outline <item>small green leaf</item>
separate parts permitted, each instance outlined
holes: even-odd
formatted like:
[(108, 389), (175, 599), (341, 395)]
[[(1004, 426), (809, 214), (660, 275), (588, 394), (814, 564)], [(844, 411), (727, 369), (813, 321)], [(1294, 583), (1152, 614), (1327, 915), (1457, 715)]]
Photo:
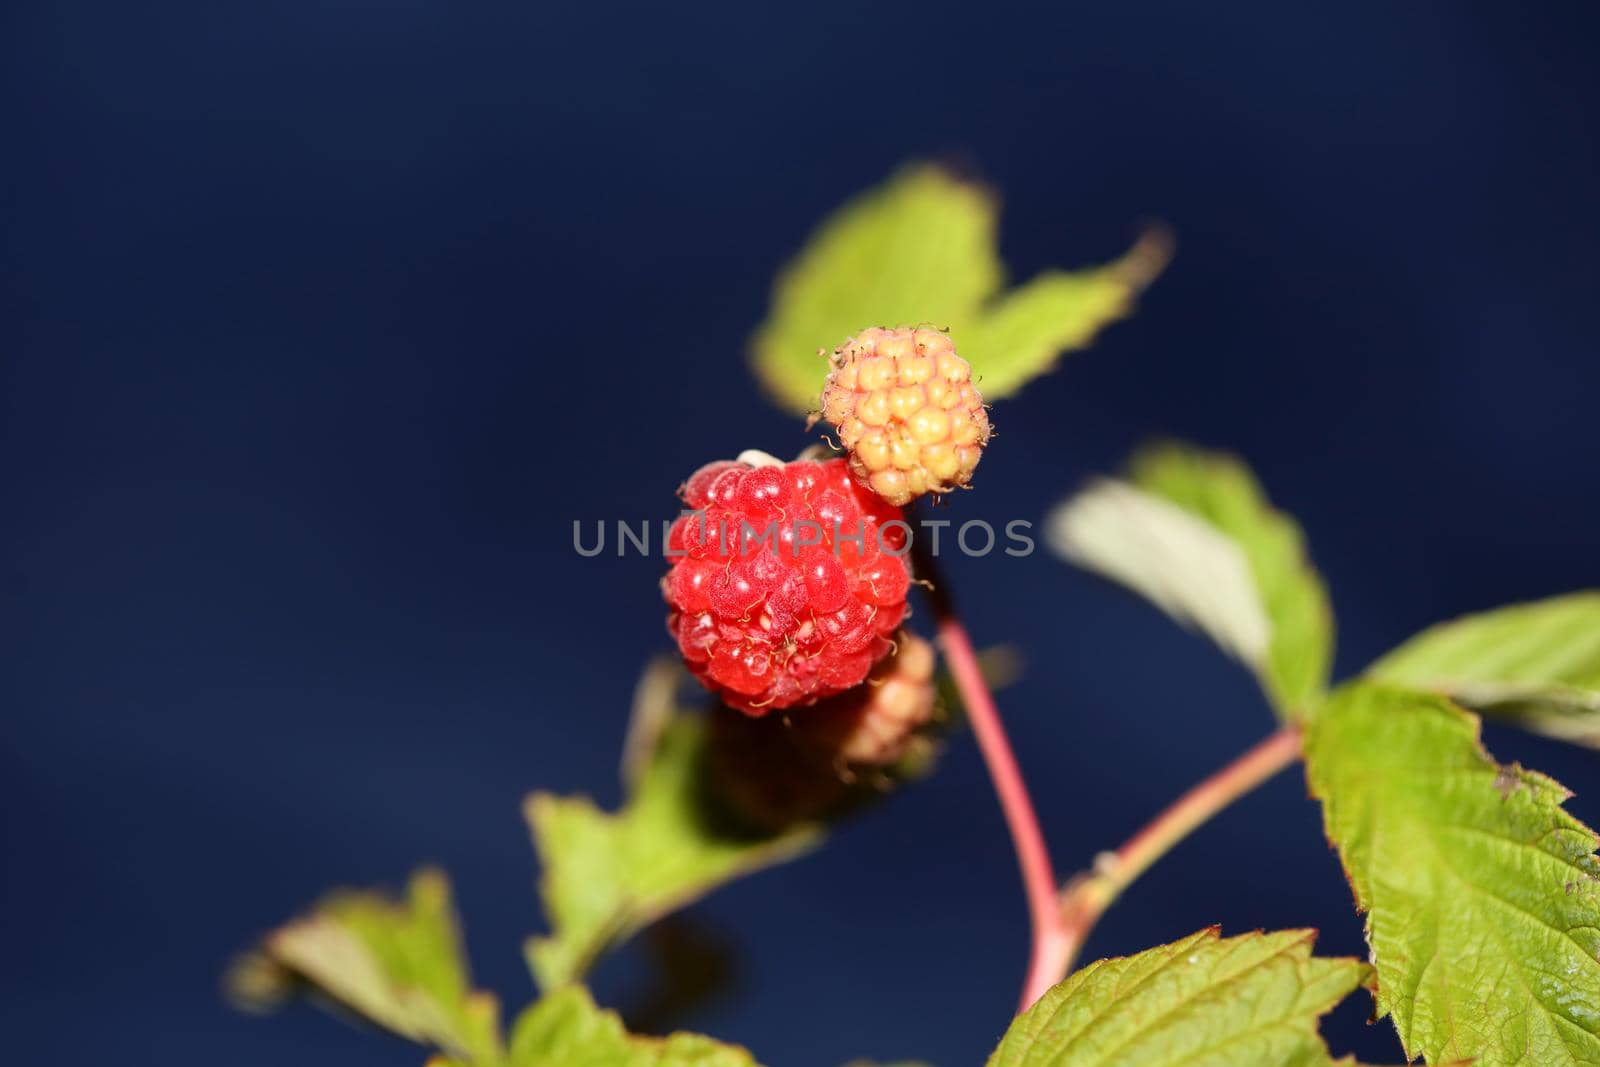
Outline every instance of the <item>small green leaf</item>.
[(1368, 673), (1372, 677), (1445, 694), (1473, 709), (1563, 739), (1600, 749), (1600, 591), (1585, 591), (1468, 616), (1428, 629), (1372, 665)]
[(1480, 747), (1478, 719), (1443, 698), (1368, 681), (1340, 688), (1311, 725), (1305, 747), (1311, 790), (1323, 802), (1326, 833), (1338, 848), (1360, 909), (1366, 913), (1380, 1013), (1392, 1016), (1408, 1055), (1437, 1063), (1468, 1059), (1478, 1067), (1563, 1067), (1600, 1063), (1600, 876), (1595, 833), (1562, 810), (1569, 793), (1553, 780), (1515, 765), (1500, 766)]
[(1132, 312), (1134, 298), (1161, 271), (1170, 255), (1170, 237), (1162, 230), (1151, 230), (1117, 261), (1082, 271), (1048, 270), (998, 298), (973, 322), (952, 321), (952, 334), (958, 349), (972, 365), (984, 398), (992, 401), (1014, 394), (1033, 379), (1053, 370), (1061, 354), (1087, 347), (1102, 328)]
[(647, 762), (636, 755), (630, 796), (619, 813), (602, 812), (589, 798), (533, 794), (525, 809), (543, 865), (541, 890), (552, 933), (528, 943), (529, 964), (546, 991), (579, 979), (605, 949), (730, 880), (796, 857), (821, 843), (817, 827), (799, 827), (774, 836), (755, 837), (730, 827), (705, 792), (703, 720), (698, 716), (678, 714), (654, 727), (654, 749)]
[(1183, 623), (1198, 627), (1255, 673), (1279, 714), (1287, 718), (1303, 718), (1322, 699), (1329, 675), (1333, 643), (1332, 616), (1323, 582), (1309, 561), (1298, 525), (1271, 505), (1246, 466), (1235, 458), (1171, 443), (1142, 450), (1132, 461), (1132, 484), (1102, 479), (1053, 511), (1047, 532), (1051, 546), (1068, 560), (1131, 587)]
[[(274, 932), (263, 942), (262, 956), (285, 977), (296, 976), (375, 1023), (405, 1037), (486, 1063), (497, 1061), (501, 1047), (497, 1001), (492, 995), (472, 989), (447, 879), (440, 871), (422, 870), (412, 877), (406, 899), (400, 902), (373, 892), (343, 891), (330, 895), (309, 915)], [(257, 959), (235, 974), (234, 992), (267, 1004), (277, 994)]]
[(987, 188), (957, 179), (935, 166), (915, 166), (898, 173), (888, 184), (851, 201), (823, 224), (775, 283), (771, 312), (751, 342), (756, 372), (775, 398), (798, 414), (815, 410), (829, 363), (818, 352), (835, 347), (862, 328), (877, 324), (949, 324), (952, 319), (969, 317), (1001, 283), (1004, 272), (996, 251), (997, 204)]
[(1332, 1060), (1318, 1032), (1318, 1019), (1360, 985), (1367, 968), (1353, 960), (1311, 956), (1315, 931), (1303, 930), (1222, 938), (1214, 927), (1134, 956), (1099, 961), (1083, 968), (1053, 988), (1014, 1021), (987, 1064), (993, 1067), (1331, 1067)]
[(508, 1067), (758, 1067), (749, 1051), (696, 1034), (675, 1033), (663, 1038), (629, 1035), (614, 1012), (600, 1010), (581, 986), (568, 986), (550, 992), (522, 1014), (513, 1027)]
[(1005, 273), (997, 251), (998, 202), (986, 187), (959, 179), (939, 167), (923, 165), (906, 168), (881, 187), (852, 200), (822, 224), (775, 283), (771, 311), (750, 342), (755, 372), (776, 400), (798, 414), (815, 410), (829, 365), (823, 355), (866, 327), (928, 324), (950, 329), (958, 350), (972, 365), (986, 399), (994, 400), (1017, 391), (1030, 379), (1049, 370), (1061, 352), (1086, 345), (1101, 327), (1129, 313), (1133, 298), (1163, 267), (1168, 252), (1166, 238), (1155, 234), (1111, 265), (1075, 273), (1049, 271), (1011, 293), (1000, 295)]

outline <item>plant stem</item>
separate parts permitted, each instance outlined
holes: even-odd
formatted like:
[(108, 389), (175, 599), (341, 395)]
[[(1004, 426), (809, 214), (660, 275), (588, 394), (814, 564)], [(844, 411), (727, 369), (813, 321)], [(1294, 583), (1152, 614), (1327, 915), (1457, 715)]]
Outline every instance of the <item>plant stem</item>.
[(1056, 877), (1040, 824), (997, 706), (982, 673), (977, 656), (932, 555), (920, 550), (915, 558), (918, 572), (933, 583), (928, 592), (936, 618), (940, 643), (999, 800), (1014, 845), (1028, 905), (1032, 932), (1031, 957), (1018, 1011), (1028, 1007), (1063, 975), (1073, 946), (1059, 908)]
[(1013, 842), (1029, 908), (1032, 933), (1031, 956), (1018, 1011), (1026, 1010), (1047, 990), (1066, 976), (1094, 925), (1112, 903), (1156, 861), (1206, 821), (1298, 759), (1302, 751), (1299, 726), (1288, 723), (1186, 793), (1118, 849), (1098, 856), (1093, 870), (1078, 876), (1058, 893), (1052, 863), (1036, 813), (995, 702), (983, 675), (975, 652), (933, 556), (913, 540), (913, 551), (917, 573), (931, 583), (928, 591), (947, 664), (995, 788)]
[(1026, 1009), (1063, 975), (1072, 946), (1058, 906), (1055, 874), (1031, 798), (1011, 747), (999, 712), (984, 680), (974, 651), (961, 620), (952, 615), (939, 618), (939, 635), (947, 661), (998, 796), (1013, 841), (1029, 907), (1033, 938), (1031, 958), (1019, 1009)]
[(1070, 967), (1095, 923), (1113, 902), (1156, 861), (1214, 815), (1297, 760), (1301, 753), (1301, 731), (1297, 725), (1288, 723), (1219, 771), (1192, 788), (1119, 848), (1098, 856), (1093, 869), (1073, 879), (1061, 892), (1060, 909), (1066, 942), (1060, 976)]

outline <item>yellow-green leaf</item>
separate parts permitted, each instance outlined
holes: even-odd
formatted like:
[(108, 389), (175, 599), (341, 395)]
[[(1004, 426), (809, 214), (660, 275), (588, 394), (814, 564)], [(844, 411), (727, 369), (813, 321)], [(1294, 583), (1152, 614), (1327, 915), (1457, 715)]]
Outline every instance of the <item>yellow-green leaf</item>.
[(1478, 718), (1440, 697), (1375, 682), (1358, 682), (1337, 690), (1310, 726), (1305, 749), (1312, 792), (1323, 802), (1326, 831), (1339, 851), (1361, 911), (1366, 913), (1380, 1014), (1391, 1015), (1407, 1053), (1435, 1064), (1469, 1060), (1477, 1067), (1575, 1067), (1600, 1063), (1600, 872), (1595, 833), (1563, 810), (1568, 791), (1542, 774), (1496, 763), (1480, 746)]
[(818, 229), (798, 257), (784, 269), (775, 284), (771, 313), (751, 341), (757, 374), (776, 399), (798, 413), (815, 409), (829, 364), (819, 352), (832, 349), (859, 330), (871, 325), (928, 323), (945, 327), (951, 317), (970, 315), (1001, 284), (1003, 269), (996, 253), (997, 206), (988, 189), (957, 179), (937, 167), (917, 166), (902, 171), (886, 185), (849, 202)]
[(989, 1067), (1296, 1067), (1331, 1067), (1332, 1061), (1318, 1031), (1318, 1019), (1357, 987), (1367, 969), (1355, 960), (1313, 957), (1314, 930), (1258, 933), (1223, 939), (1214, 927), (1130, 957), (1102, 960), (1083, 968), (1053, 988), (1013, 1022), (988, 1062)]
[(1164, 230), (1150, 230), (1120, 259), (1102, 266), (1076, 271), (1049, 270), (995, 299), (974, 321), (953, 321), (951, 330), (959, 352), (971, 362), (983, 396), (990, 401), (1014, 394), (1034, 378), (1053, 370), (1061, 354), (1087, 347), (1102, 328), (1132, 312), (1134, 299), (1164, 266), (1170, 255), (1170, 239)]
[[(412, 877), (405, 899), (396, 900), (375, 892), (342, 891), (329, 895), (306, 917), (290, 923), (266, 937), (260, 954), (283, 978), (298, 977), (351, 1010), (400, 1035), (485, 1064), (498, 1060), (501, 1049), (497, 1000), (490, 994), (472, 989), (447, 878), (436, 870), (422, 870)], [(234, 992), (265, 1004), (279, 992), (258, 960), (235, 975)]]
[(1426, 630), (1372, 665), (1369, 676), (1445, 694), (1481, 713), (1514, 722), (1532, 730), (1592, 747), (1600, 747), (1600, 591), (1591, 590), (1502, 608), (1453, 620)]
[(614, 1012), (599, 1010), (583, 987), (569, 986), (550, 992), (521, 1015), (514, 1026), (510, 1044), (509, 1067), (758, 1067), (748, 1050), (696, 1034), (677, 1033), (661, 1038), (630, 1035)]
[(551, 932), (529, 941), (528, 960), (542, 987), (549, 990), (581, 978), (602, 951), (729, 880), (797, 856), (821, 842), (817, 827), (800, 827), (760, 838), (733, 828), (707, 795), (703, 770), (705, 724), (700, 716), (676, 713), (666, 722), (656, 724), (650, 758), (635, 757), (636, 777), (624, 807), (614, 814), (603, 811), (588, 798), (536, 793), (527, 802), (526, 813), (542, 863), (541, 891)]
[(1111, 265), (1078, 272), (1048, 271), (1011, 293), (1000, 293), (1006, 276), (997, 249), (998, 202), (989, 189), (933, 166), (919, 165), (903, 170), (883, 186), (854, 199), (825, 221), (775, 282), (771, 311), (750, 342), (757, 377), (780, 404), (800, 414), (815, 410), (829, 366), (824, 354), (868, 326), (930, 325), (950, 329), (958, 350), (972, 365), (986, 399), (994, 400), (1019, 390), (1029, 379), (1050, 369), (1061, 352), (1084, 346), (1102, 326), (1128, 313), (1133, 298), (1166, 263), (1166, 240), (1154, 236)]

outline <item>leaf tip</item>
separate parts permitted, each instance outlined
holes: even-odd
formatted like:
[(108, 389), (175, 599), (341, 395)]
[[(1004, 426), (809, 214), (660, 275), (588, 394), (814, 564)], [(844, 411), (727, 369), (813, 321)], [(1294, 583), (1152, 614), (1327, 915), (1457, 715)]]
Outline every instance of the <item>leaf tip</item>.
[(1176, 253), (1176, 233), (1171, 225), (1162, 220), (1157, 219), (1145, 222), (1132, 246), (1111, 265), (1112, 274), (1128, 288), (1130, 296), (1140, 294), (1167, 268)]

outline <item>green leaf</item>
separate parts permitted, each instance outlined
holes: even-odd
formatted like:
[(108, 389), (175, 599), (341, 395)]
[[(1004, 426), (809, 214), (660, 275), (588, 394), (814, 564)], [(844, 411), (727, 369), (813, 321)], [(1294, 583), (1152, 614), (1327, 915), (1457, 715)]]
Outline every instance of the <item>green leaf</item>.
[(1445, 694), (1473, 709), (1563, 739), (1600, 749), (1600, 591), (1591, 590), (1471, 615), (1426, 630), (1374, 664), (1367, 673), (1372, 677)]
[(1407, 1053), (1437, 1063), (1469, 1059), (1478, 1067), (1560, 1067), (1600, 1063), (1600, 863), (1595, 859), (1596, 835), (1561, 808), (1570, 793), (1553, 780), (1515, 765), (1500, 766), (1481, 748), (1478, 719), (1439, 696), (1360, 681), (1339, 689), (1309, 729), (1305, 749), (1312, 792), (1323, 801), (1326, 831), (1339, 852), (1366, 922), (1376, 972), (1379, 1013), (1392, 1016)]
[(875, 324), (948, 323), (951, 318), (969, 316), (1002, 282), (1003, 270), (996, 251), (997, 205), (987, 188), (958, 180), (937, 167), (915, 166), (898, 173), (888, 184), (851, 201), (821, 225), (797, 258), (783, 270), (774, 287), (772, 310), (751, 343), (757, 374), (779, 402), (799, 413), (815, 409), (829, 364), (818, 352), (835, 347), (861, 329)]
[(1012, 293), (1000, 295), (1005, 273), (997, 251), (998, 201), (986, 187), (958, 179), (938, 166), (918, 165), (903, 170), (884, 185), (849, 202), (819, 227), (800, 254), (784, 269), (775, 283), (771, 311), (750, 342), (755, 372), (776, 400), (799, 414), (816, 409), (829, 361), (822, 355), (866, 327), (929, 324), (950, 329), (958, 350), (972, 365), (987, 399), (1007, 396), (1050, 367), (1062, 351), (1085, 346), (1101, 327), (1128, 313), (1134, 296), (1162, 269), (1169, 250), (1164, 236), (1153, 235), (1112, 265), (1075, 273), (1048, 271)]
[(258, 958), (233, 974), (234, 993), (264, 1005), (284, 991), (283, 979), (299, 977), (355, 1012), (399, 1035), (486, 1063), (499, 1059), (501, 1046), (497, 1000), (490, 994), (472, 989), (448, 882), (442, 872), (426, 869), (412, 876), (406, 898), (398, 901), (374, 892), (340, 891), (324, 899), (309, 916), (282, 927), (266, 939), (261, 951), (265, 963), (278, 970), (276, 983)]
[(1014, 1021), (987, 1064), (992, 1067), (1328, 1067), (1332, 1062), (1317, 1029), (1318, 1019), (1360, 985), (1367, 968), (1354, 960), (1312, 957), (1314, 930), (1258, 933), (1223, 939), (1214, 927), (1134, 956), (1099, 961), (1083, 968), (1053, 988)]
[(1183, 623), (1196, 626), (1255, 673), (1275, 708), (1284, 718), (1304, 718), (1324, 696), (1331, 664), (1334, 626), (1325, 588), (1307, 556), (1303, 536), (1294, 521), (1272, 507), (1246, 466), (1232, 457), (1174, 443), (1145, 449), (1133, 458), (1131, 483), (1102, 479), (1054, 510), (1047, 531), (1050, 545), (1068, 560), (1131, 587)]
[(1184, 625), (1199, 629), (1230, 654), (1254, 669), (1266, 664), (1272, 630), (1247, 560), (1237, 543), (1208, 523), (1167, 500), (1123, 482), (1101, 478), (1052, 512), (1046, 536), (1052, 547), (1067, 560), (1134, 589)]
[(508, 1064), (512, 1067), (758, 1067), (750, 1053), (742, 1047), (723, 1044), (697, 1034), (675, 1033), (663, 1038), (642, 1037), (628, 1034), (615, 1013), (599, 1009), (582, 987), (568, 986), (549, 993), (520, 1016), (513, 1028)]
[(729, 880), (796, 857), (821, 843), (817, 827), (799, 827), (774, 836), (753, 837), (730, 826), (703, 789), (704, 723), (700, 716), (678, 714), (654, 727), (654, 752), (636, 773), (625, 807), (617, 813), (602, 812), (590, 799), (538, 793), (528, 798), (526, 813), (543, 866), (541, 890), (552, 933), (528, 943), (529, 963), (542, 987), (548, 990), (579, 979), (604, 950)]
[(1132, 312), (1134, 299), (1164, 266), (1171, 253), (1170, 238), (1164, 230), (1150, 230), (1118, 261), (1082, 271), (1049, 270), (998, 298), (970, 323), (952, 319), (952, 333), (959, 351), (971, 362), (984, 397), (992, 401), (1014, 394), (1034, 378), (1053, 370), (1062, 353), (1086, 348), (1102, 328)]

